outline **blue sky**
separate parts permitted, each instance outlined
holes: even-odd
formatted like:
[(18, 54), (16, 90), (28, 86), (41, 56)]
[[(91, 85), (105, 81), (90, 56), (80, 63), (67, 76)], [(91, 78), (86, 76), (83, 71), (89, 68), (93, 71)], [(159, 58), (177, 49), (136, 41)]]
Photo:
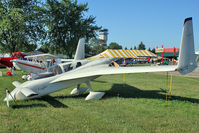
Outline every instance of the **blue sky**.
[(193, 23), (195, 43), (195, 48), (197, 52), (199, 49), (199, 0), (79, 0), (80, 3), (88, 3), (89, 11), (84, 15), (92, 15), (96, 17), (96, 24), (103, 27), (109, 29), (108, 44), (111, 42), (116, 42), (124, 47), (130, 48), (139, 45), (141, 41), (145, 44), (146, 48), (153, 48), (157, 46), (161, 47), (163, 43), (165, 48), (180, 47), (181, 37), (184, 20), (187, 17), (193, 17)]

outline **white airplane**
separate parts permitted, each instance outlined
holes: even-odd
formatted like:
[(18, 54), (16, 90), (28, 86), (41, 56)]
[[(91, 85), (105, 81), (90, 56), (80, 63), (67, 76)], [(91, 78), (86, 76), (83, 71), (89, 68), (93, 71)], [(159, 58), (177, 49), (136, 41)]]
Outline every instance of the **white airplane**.
[[(12, 60), (10, 61), (13, 62), (14, 67), (18, 70), (21, 70), (30, 73), (29, 79), (33, 79), (42, 78), (48, 76), (56, 75), (57, 74), (57, 70), (60, 64), (65, 63), (71, 62), (74, 60), (72, 59), (61, 59), (54, 55), (50, 54), (37, 54), (39, 55), (26, 56), (24, 57), (28, 60), (22, 60), (18, 59)], [(25, 79), (28, 77), (25, 75), (23, 75), (22, 78)], [(80, 45), (79, 43), (78, 45)]]
[[(89, 94), (85, 100), (96, 100), (101, 98), (106, 93), (102, 92), (94, 92), (91, 86), (90, 81), (103, 75), (116, 74), (131, 73), (152, 72), (156, 72), (179, 71), (182, 75), (193, 71), (197, 66), (194, 47), (193, 29), (192, 22), (192, 18), (187, 18), (184, 22), (182, 38), (178, 65), (164, 66), (148, 66), (126, 67), (114, 67), (109, 65), (113, 59), (82, 60), (80, 55), (85, 53), (82, 51), (78, 51), (79, 53), (75, 58), (75, 60), (70, 63), (63, 65), (65, 72), (51, 77), (28, 81), (20, 83), (14, 80), (13, 85), (17, 87), (10, 93), (7, 90), (5, 101), (7, 101), (7, 105), (9, 106), (9, 101), (13, 100), (17, 100), (30, 99), (40, 97), (48, 94), (54, 92), (58, 91), (71, 86), (77, 85), (77, 88), (73, 89), (71, 93), (77, 95), (81, 94), (85, 92), (87, 88), (79, 87), (83, 83), (87, 83), (89, 90)], [(84, 42), (84, 39), (79, 40)]]
[[(12, 63), (13, 61), (13, 65), (17, 70), (21, 70), (32, 74), (39, 75), (40, 73), (51, 72), (49, 71), (57, 65), (57, 61), (56, 63), (55, 60), (57, 57), (53, 55), (49, 54), (40, 54), (38, 55), (25, 56), (26, 60), (14, 59), (16, 60), (11, 60)], [(47, 60), (50, 60), (48, 64)]]

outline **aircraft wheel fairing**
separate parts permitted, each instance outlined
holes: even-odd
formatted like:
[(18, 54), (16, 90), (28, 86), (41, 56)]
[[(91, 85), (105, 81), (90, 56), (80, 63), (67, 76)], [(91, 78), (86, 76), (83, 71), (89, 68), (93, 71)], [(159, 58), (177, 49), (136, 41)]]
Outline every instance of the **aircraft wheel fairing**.
[(72, 90), (70, 94), (73, 95), (80, 95), (84, 93), (88, 88), (84, 87), (79, 87), (79, 89), (75, 88)]
[(89, 95), (84, 99), (87, 100), (98, 100), (102, 98), (104, 96), (105, 92), (90, 92)]
[(23, 75), (22, 78), (24, 80), (28, 79), (27, 78), (27, 75)]

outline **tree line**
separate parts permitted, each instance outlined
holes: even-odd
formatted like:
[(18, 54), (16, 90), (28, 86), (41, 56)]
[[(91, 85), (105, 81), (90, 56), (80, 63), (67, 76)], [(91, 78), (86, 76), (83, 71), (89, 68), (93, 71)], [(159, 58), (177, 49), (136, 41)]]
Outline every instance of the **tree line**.
[(40, 50), (45, 52), (45, 51), (56, 54), (62, 54), (67, 55), (71, 58), (76, 48), (78, 40), (82, 37), (91, 38), (96, 37), (96, 32), (101, 28), (95, 24), (95, 16), (87, 16), (83, 15), (88, 11), (87, 3), (83, 4), (79, 4), (77, 0), (48, 0), (44, 1), (36, 0), (1, 0), (0, 3), (0, 48), (1, 52), (7, 52), (9, 53), (17, 51), (32, 51), (36, 49), (38, 44), (41, 46)]
[[(68, 56), (70, 59), (74, 55), (78, 41), (81, 37), (85, 37), (87, 40), (86, 49), (86, 53), (89, 57), (100, 53), (106, 49), (122, 49), (122, 46), (115, 42), (110, 43), (107, 47), (103, 40), (97, 39), (97, 32), (102, 28), (99, 26), (97, 26), (95, 20), (97, 18), (91, 15), (86, 17), (85, 13), (89, 11), (88, 3), (81, 4), (76, 0), (48, 0), (44, 1), (38, 0), (1, 0), (0, 3), (0, 52), (6, 53), (19, 52), (17, 51), (28, 52), (33, 51), (38, 48), (38, 50), (45, 53), (60, 54)], [(145, 45), (141, 42), (138, 46), (138, 49), (145, 49)], [(137, 49), (135, 45), (134, 49)]]
[[(93, 38), (95, 39), (90, 39), (92, 40), (88, 42), (86, 46), (86, 52), (88, 56), (93, 56), (98, 54), (102, 52), (108, 48), (109, 49), (123, 49), (127, 50), (127, 47), (123, 48), (122, 45), (121, 45), (116, 42), (111, 42), (108, 46), (104, 45), (100, 45), (103, 44), (103, 41), (99, 39)], [(145, 44), (143, 44), (142, 40), (139, 45), (138, 46), (137, 48), (135, 45), (133, 49), (131, 46), (130, 50), (146, 50)], [(152, 49), (152, 51), (149, 47), (147, 50), (149, 50), (151, 52), (155, 53), (155, 48)]]

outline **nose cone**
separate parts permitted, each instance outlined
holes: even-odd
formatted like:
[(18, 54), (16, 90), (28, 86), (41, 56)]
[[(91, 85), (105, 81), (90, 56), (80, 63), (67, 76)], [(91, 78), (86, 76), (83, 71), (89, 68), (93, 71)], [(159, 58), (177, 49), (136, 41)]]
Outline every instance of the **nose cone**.
[(23, 88), (17, 88), (19, 87), (15, 88), (11, 93), (6, 93), (6, 98), (5, 96), (4, 101), (8, 101), (19, 100), (23, 100), (28, 98), (19, 90), (23, 90)]

